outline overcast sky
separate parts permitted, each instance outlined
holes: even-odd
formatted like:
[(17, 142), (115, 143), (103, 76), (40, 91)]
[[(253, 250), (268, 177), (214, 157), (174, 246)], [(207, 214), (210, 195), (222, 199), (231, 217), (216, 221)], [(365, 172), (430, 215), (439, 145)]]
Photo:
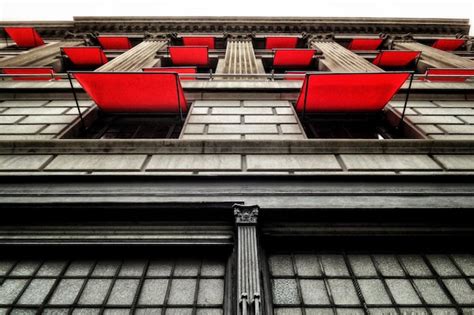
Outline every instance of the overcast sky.
[[(237, 0), (233, 1), (217, 0), (0, 0), (0, 20), (72, 20), (73, 16), (303, 16), (348, 17), (404, 17), (453, 18), (467, 18), (474, 22), (474, 0), (332, 0), (292, 0), (288, 1), (274, 0)], [(474, 34), (471, 28), (471, 35)]]

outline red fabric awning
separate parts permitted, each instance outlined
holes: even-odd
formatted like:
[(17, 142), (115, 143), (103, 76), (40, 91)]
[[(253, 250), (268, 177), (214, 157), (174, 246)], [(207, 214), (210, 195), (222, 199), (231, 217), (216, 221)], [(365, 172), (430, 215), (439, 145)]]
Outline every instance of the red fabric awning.
[(62, 50), (68, 57), (72, 64), (79, 67), (97, 67), (102, 65), (108, 62), (108, 60), (101, 47), (89, 46), (91, 47), (63, 47)]
[[(34, 76), (30, 77), (24, 76), (26, 77), (12, 77), (13, 80), (20, 81), (48, 81), (53, 79), (54, 71), (52, 68), (48, 67), (11, 67), (7, 68), (3, 68), (2, 70), (4, 74), (46, 74), (50, 76), (46, 76), (36, 77)], [(56, 80), (60, 80), (57, 77)]]
[(4, 29), (8, 35), (16, 44), (20, 48), (32, 48), (43, 45), (45, 44), (42, 38), (34, 28), (30, 27), (8, 27)]
[(384, 40), (380, 38), (356, 38), (351, 41), (351, 42), (348, 47), (349, 50), (358, 51), (364, 51), (377, 50)]
[(298, 40), (298, 37), (294, 37), (286, 36), (287, 37), (282, 36), (280, 37), (268, 37), (266, 38), (266, 42), (265, 49), (289, 48), (296, 48)]
[(215, 49), (215, 38), (213, 37), (204, 37), (200, 36), (202, 37), (182, 37), (184, 46), (206, 46), (210, 49)]
[[(428, 81), (437, 82), (435, 81), (442, 82), (464, 82), (468, 79), (474, 79), (474, 69), (460, 68), (429, 68), (426, 72), (425, 77), (421, 79), (423, 80), (427, 79)], [(459, 75), (461, 77), (451, 77), (449, 76)], [(471, 75), (473, 77), (467, 77)]]
[(320, 112), (374, 112), (382, 110), (388, 102), (393, 97), (408, 78), (410, 74), (405, 72), (380, 72), (376, 73), (308, 73), (305, 79), (296, 104), (297, 111), (309, 113)]
[(466, 41), (463, 39), (438, 39), (431, 47), (446, 51), (454, 51), (460, 48)]
[[(291, 75), (293, 76), (285, 76), (284, 79), (285, 80), (292, 80), (303, 81), (305, 78), (306, 71), (285, 71), (285, 75)], [(297, 75), (299, 76), (296, 76)]]
[(173, 64), (179, 66), (208, 66), (209, 63), (208, 48), (207, 46), (170, 46), (169, 49), (170, 57)]
[(376, 57), (372, 63), (380, 67), (405, 67), (411, 64), (420, 56), (421, 52), (413, 51), (381, 51)]
[(316, 51), (312, 49), (275, 49), (274, 52), (273, 67), (307, 67), (311, 65), (312, 59)]
[(123, 36), (119, 37), (119, 36), (115, 37), (109, 36), (100, 36), (97, 38), (99, 42), (103, 49), (108, 50), (127, 50), (131, 48), (132, 48), (132, 46), (128, 37)]
[(187, 111), (187, 106), (185, 96), (178, 77), (176, 73), (131, 72), (75, 72), (73, 75), (101, 110), (108, 112), (148, 112), (179, 113), (179, 107), (183, 113)]
[[(195, 67), (154, 67), (152, 68), (144, 68), (143, 71), (146, 72), (160, 72), (169, 73), (186, 74), (193, 74), (197, 73), (197, 68)], [(182, 76), (184, 77), (179, 76), (181, 81), (182, 80), (196, 80), (196, 78), (194, 77), (190, 77)]]

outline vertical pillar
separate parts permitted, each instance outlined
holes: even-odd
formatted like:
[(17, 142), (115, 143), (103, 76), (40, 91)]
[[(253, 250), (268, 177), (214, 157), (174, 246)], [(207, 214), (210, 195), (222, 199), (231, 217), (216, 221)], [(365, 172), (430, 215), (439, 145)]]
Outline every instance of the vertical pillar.
[(261, 300), (260, 277), (258, 251), (256, 225), (257, 227), (257, 218), (259, 211), (258, 205), (251, 206), (247, 206), (236, 204), (234, 207), (234, 213), (237, 232), (237, 298), (237, 314), (246, 315), (257, 315), (261, 314)]
[[(225, 58), (220, 60), (215, 73), (244, 75), (247, 74), (265, 74), (262, 61), (256, 58), (253, 47), (252, 40), (249, 38), (229, 38), (227, 41), (227, 45)], [(242, 76), (240, 77), (234, 77), (226, 78), (233, 80), (240, 79), (244, 80), (253, 79), (266, 79), (264, 78)]]

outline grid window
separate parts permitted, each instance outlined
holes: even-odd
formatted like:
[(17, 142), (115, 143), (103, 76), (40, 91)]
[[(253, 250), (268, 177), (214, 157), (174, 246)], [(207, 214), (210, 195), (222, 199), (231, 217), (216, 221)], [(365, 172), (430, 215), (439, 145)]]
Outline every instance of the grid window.
[(96, 261), (76, 260), (39, 261), (27, 260), (12, 261), (0, 260), (0, 314), (38, 314), (130, 314), (131, 311), (137, 314), (223, 314), (226, 261), (219, 258), (186, 257), (173, 259), (168, 258), (147, 260), (100, 260)]
[(445, 314), (453, 314), (468, 313), (474, 311), (474, 255), (437, 255), (337, 254), (323, 254), (279, 253), (269, 256), (268, 261), (274, 309), (275, 314)]

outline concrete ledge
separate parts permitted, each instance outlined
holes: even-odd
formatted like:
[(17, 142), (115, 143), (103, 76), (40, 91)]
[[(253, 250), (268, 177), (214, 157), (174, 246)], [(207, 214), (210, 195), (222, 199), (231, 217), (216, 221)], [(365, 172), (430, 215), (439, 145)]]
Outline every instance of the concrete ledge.
[(100, 140), (92, 139), (88, 140), (70, 139), (53, 139), (51, 140), (24, 140), (10, 141), (0, 140), (0, 154), (86, 154), (90, 153), (105, 154), (154, 154), (158, 153), (169, 154), (230, 154), (234, 153), (245, 154), (320, 154), (324, 153), (341, 154), (347, 153), (374, 154), (474, 154), (474, 140), (321, 140), (317, 139), (301, 140), (173, 140), (125, 140)]

